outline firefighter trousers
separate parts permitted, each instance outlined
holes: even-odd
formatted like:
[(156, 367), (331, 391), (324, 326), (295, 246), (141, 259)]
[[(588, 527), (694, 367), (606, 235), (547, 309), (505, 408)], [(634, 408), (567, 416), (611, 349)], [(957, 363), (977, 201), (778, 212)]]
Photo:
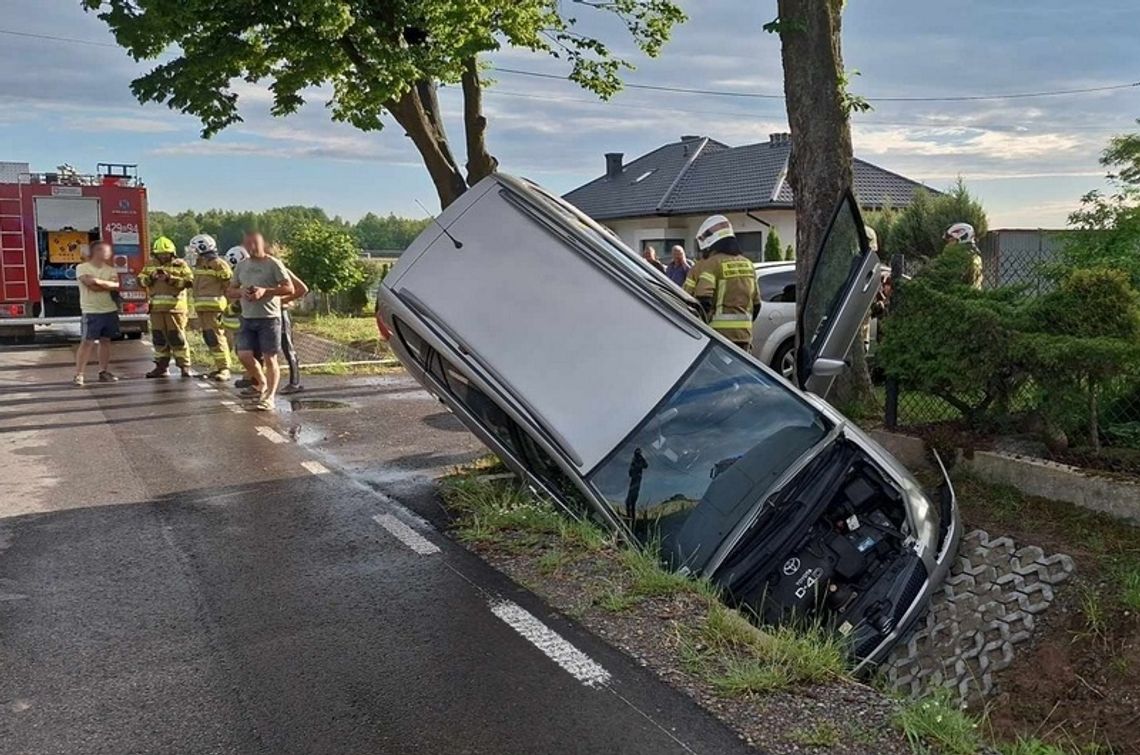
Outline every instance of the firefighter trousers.
[(189, 366), (189, 348), (186, 335), (188, 317), (186, 312), (152, 311), (150, 317), (151, 336), (154, 348), (155, 362), (162, 367), (168, 365), (172, 357), (179, 367)]
[(204, 341), (211, 354), (215, 370), (229, 370), (231, 366), (230, 350), (226, 330), (222, 324), (223, 312), (219, 311), (198, 310), (197, 315), (199, 327)]

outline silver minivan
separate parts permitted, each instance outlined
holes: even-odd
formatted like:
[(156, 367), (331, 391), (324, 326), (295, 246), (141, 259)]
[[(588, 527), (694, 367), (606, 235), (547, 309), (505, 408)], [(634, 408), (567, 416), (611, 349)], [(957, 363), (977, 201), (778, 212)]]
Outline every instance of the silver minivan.
[(950, 480), (927, 494), (900, 463), (824, 401), (879, 287), (876, 256), (869, 251), (857, 205), (849, 194), (838, 207), (805, 295), (800, 297), (796, 386), (704, 325), (697, 304), (607, 230), (533, 183), (498, 173), (481, 181), (442, 213), (403, 254), (379, 289), (379, 310), (395, 352), (407, 369), (515, 472), (575, 516), (592, 518), (634, 542), (656, 544), (672, 567), (716, 582), (729, 602), (749, 607), (766, 623), (805, 618), (825, 622), (849, 640), (852, 653), (863, 665), (880, 660), (917, 619), (951, 563), (962, 530)]

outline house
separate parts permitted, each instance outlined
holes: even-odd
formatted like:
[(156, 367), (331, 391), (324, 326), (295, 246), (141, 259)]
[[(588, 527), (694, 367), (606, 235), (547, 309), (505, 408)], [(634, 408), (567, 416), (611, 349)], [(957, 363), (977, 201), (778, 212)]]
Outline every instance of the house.
[[(711, 214), (725, 214), (732, 223), (746, 255), (759, 261), (769, 230), (775, 228), (784, 247), (795, 244), (794, 200), (787, 178), (791, 141), (788, 133), (771, 134), (768, 142), (732, 147), (705, 136), (685, 136), (625, 164), (621, 153), (606, 153), (606, 174), (564, 195), (565, 199), (612, 230), (629, 246), (638, 251), (651, 243), (662, 258), (674, 244), (683, 245), (691, 257), (696, 253), (695, 234), (702, 221)], [(863, 208), (900, 207), (909, 205), (921, 184), (856, 158), (854, 162), (855, 192)]]

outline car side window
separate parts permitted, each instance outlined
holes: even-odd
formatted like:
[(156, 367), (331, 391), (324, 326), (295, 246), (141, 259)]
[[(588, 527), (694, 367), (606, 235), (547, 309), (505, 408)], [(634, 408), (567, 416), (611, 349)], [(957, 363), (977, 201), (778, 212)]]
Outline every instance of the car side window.
[(789, 271), (783, 271), (760, 276), (759, 281), (762, 302), (785, 303), (795, 303), (796, 298), (795, 273), (794, 269)]

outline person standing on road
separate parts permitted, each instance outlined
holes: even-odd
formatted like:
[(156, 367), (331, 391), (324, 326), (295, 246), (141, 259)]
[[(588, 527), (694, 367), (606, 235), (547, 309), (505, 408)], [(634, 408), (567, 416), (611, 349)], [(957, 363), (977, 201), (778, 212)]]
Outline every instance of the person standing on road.
[(118, 307), (113, 294), (119, 289), (118, 275), (111, 264), (112, 248), (109, 243), (99, 242), (90, 246), (88, 260), (79, 264), (75, 270), (79, 285), (80, 305), (82, 317), (82, 340), (77, 350), (74, 383), (81, 386), (85, 384), (85, 370), (93, 349), (98, 343), (99, 382), (113, 382), (119, 380), (109, 369), (111, 340), (119, 335), (119, 322)]
[[(256, 409), (263, 411), (273, 411), (280, 375), (277, 357), (281, 349), (281, 298), (293, 295), (295, 290), (287, 270), (280, 261), (269, 255), (264, 238), (259, 232), (246, 235), (243, 245), (251, 256), (237, 264), (227, 296), (241, 302), (242, 323), (238, 333), (238, 356), (253, 381), (247, 395), (257, 398)], [(260, 364), (255, 357), (255, 352), (259, 352), (262, 357)]]
[(687, 258), (684, 248), (679, 245), (675, 245), (671, 251), (672, 258), (670, 264), (665, 268), (665, 273), (677, 286), (682, 287), (693, 264)]
[(188, 315), (187, 290), (193, 286), (193, 271), (185, 261), (175, 257), (175, 244), (168, 237), (159, 237), (153, 244), (151, 259), (138, 276), (141, 284), (148, 292), (151, 332), (155, 357), (155, 368), (146, 374), (147, 378), (166, 377), (172, 356), (180, 370), (183, 378), (191, 377), (189, 350), (186, 334)]
[(207, 234), (200, 234), (192, 238), (188, 247), (195, 255), (193, 290), (194, 305), (199, 329), (203, 339), (213, 358), (213, 368), (205, 374), (207, 378), (218, 381), (227, 381), (230, 377), (230, 348), (222, 320), (223, 314), (229, 303), (225, 294), (233, 274), (230, 265), (220, 257), (215, 240)]
[(289, 371), (289, 379), (287, 384), (279, 390), (281, 394), (286, 395), (303, 390), (299, 362), (294, 342), (290, 310), (295, 306), (295, 302), (306, 296), (310, 289), (305, 282), (301, 279), (290, 269), (286, 266), (286, 271), (294, 287), (294, 293), (281, 298), (281, 339), (282, 353), (288, 365)]
[[(691, 293), (701, 304), (711, 327), (746, 352), (750, 352), (753, 322), (761, 308), (754, 264), (741, 254), (740, 246), (730, 222), (723, 215), (714, 215), (705, 220), (698, 230), (697, 239), (698, 248), (709, 253), (708, 258), (692, 268), (689, 274), (693, 282)], [(686, 290), (689, 290), (689, 279), (686, 279)]]

